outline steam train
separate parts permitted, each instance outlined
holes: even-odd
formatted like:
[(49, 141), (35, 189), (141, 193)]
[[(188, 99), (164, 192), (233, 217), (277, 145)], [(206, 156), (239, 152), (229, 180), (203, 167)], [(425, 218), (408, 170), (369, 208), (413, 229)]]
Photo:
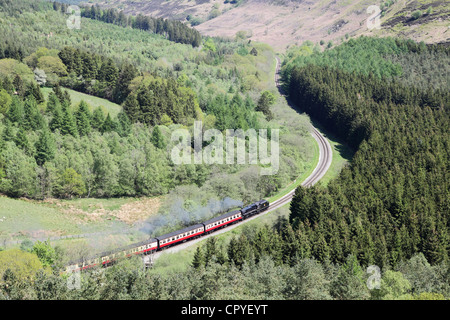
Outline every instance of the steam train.
[(263, 199), (247, 206), (239, 210), (232, 211), (206, 221), (202, 223), (193, 225), (183, 229), (175, 231), (153, 238), (141, 242), (135, 243), (113, 251), (105, 252), (101, 253), (95, 257), (70, 262), (66, 270), (68, 272), (80, 271), (97, 266), (104, 266), (112, 264), (117, 260), (124, 257), (129, 257), (134, 255), (149, 254), (184, 242), (190, 240), (197, 238), (215, 231), (226, 226), (240, 222), (269, 208), (269, 202)]

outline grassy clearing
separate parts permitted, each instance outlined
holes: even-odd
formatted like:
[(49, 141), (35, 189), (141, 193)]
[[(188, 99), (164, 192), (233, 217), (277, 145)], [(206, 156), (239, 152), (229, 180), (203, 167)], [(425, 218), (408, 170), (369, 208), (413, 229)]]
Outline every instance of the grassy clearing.
[[(314, 152), (313, 150), (313, 159), (308, 164), (308, 169), (301, 174), (297, 179), (293, 181), (287, 186), (281, 190), (275, 195), (267, 199), (270, 203), (282, 197), (291, 191), (296, 188), (313, 172), (315, 167), (316, 167), (319, 160), (319, 148), (316, 142), (313, 145)], [(312, 136), (311, 139), (313, 139)]]
[[(139, 231), (135, 224), (146, 219), (151, 215), (157, 213), (161, 202), (161, 198), (124, 198), (96, 199), (88, 198), (69, 200), (48, 199), (44, 201), (34, 201), (22, 199), (16, 199), (0, 196), (0, 246), (8, 246), (27, 238), (34, 239), (43, 239), (71, 235), (82, 235), (87, 237), (86, 241), (91, 242), (94, 247), (102, 248), (118, 246), (122, 246), (127, 243), (143, 240), (146, 236)], [(78, 242), (82, 239), (69, 239), (67, 240), (54, 240), (53, 243), (63, 244), (73, 241)], [(122, 234), (126, 234), (126, 239), (116, 237)], [(100, 232), (104, 234), (101, 236), (94, 235)]]
[[(85, 101), (89, 105), (91, 112), (97, 107), (101, 107), (106, 115), (108, 112), (113, 118), (121, 111), (122, 107), (119, 105), (104, 99), (93, 96), (62, 87), (63, 90), (67, 90), (70, 96), (72, 103), (72, 107), (76, 108), (81, 101)], [(46, 100), (51, 91), (52, 93), (52, 88), (42, 88), (42, 92)]]
[(41, 236), (51, 236), (58, 235), (62, 233), (78, 233), (81, 231), (77, 225), (77, 218), (66, 216), (59, 210), (37, 203), (33, 201), (17, 199), (12, 199), (2, 196), (0, 196), (0, 226), (0, 238), (10, 237), (14, 235), (20, 238), (25, 238), (32, 235)]
[(327, 136), (327, 138), (330, 143), (332, 150), (332, 156), (333, 158), (330, 167), (327, 172), (322, 178), (319, 183), (323, 186), (326, 186), (330, 181), (338, 176), (344, 166), (350, 163), (353, 152), (349, 147)]

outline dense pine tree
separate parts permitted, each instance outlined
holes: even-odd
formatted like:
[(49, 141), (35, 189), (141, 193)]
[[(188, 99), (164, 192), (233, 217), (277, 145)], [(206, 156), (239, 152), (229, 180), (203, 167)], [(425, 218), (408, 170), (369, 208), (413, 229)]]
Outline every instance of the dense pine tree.
[(75, 115), (78, 131), (81, 137), (89, 134), (91, 130), (91, 126), (90, 122), (91, 116), (88, 106), (84, 101), (81, 101), (76, 112), (75, 111)]
[(53, 139), (48, 129), (47, 128), (43, 128), (40, 134), (39, 139), (36, 143), (35, 148), (36, 148), (36, 152), (35, 159), (36, 157), (36, 162), (38, 165), (42, 165), (47, 161), (52, 160), (55, 154), (55, 148)]

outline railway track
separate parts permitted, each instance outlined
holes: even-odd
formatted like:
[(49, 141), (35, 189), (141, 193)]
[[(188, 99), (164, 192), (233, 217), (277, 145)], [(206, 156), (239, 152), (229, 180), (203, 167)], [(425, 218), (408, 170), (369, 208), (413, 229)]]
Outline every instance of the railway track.
[[(331, 164), (332, 158), (332, 151), (331, 146), (328, 141), (316, 128), (311, 125), (311, 133), (314, 138), (319, 146), (319, 160), (317, 165), (311, 174), (300, 184), (305, 187), (309, 187), (313, 185), (319, 181), (325, 174), (329, 168)], [(291, 201), (295, 193), (295, 189), (287, 194), (271, 203), (267, 212), (274, 210), (282, 206)], [(276, 56), (276, 62), (275, 83), (280, 93), (280, 95), (285, 96), (280, 81), (280, 72), (281, 64), (280, 59)]]
[[(319, 148), (319, 161), (312, 173), (301, 183), (302, 186), (309, 187), (317, 183), (325, 174), (331, 165), (332, 157), (332, 151), (331, 146), (328, 141), (316, 128), (311, 125), (311, 134), (318, 144)], [(169, 252), (174, 253), (184, 249), (211, 236), (214, 236), (228, 231), (247, 222), (252, 220), (277, 209), (283, 206), (291, 201), (295, 193), (295, 189), (280, 198), (272, 202), (267, 210), (257, 215), (253, 216), (238, 224), (230, 225), (222, 229), (216, 231), (212, 234), (204, 236), (198, 239), (192, 240), (167, 249), (163, 251), (156, 252), (153, 256), (143, 256), (148, 259), (155, 260), (164, 252)], [(284, 96), (283, 90), (280, 84), (280, 67), (281, 63), (278, 57), (276, 57), (276, 62), (275, 83), (281, 95)]]
[[(295, 193), (295, 188), (278, 199), (269, 204), (269, 208), (263, 212), (246, 219), (240, 223), (226, 226), (226, 227), (216, 231), (212, 234), (204, 235), (200, 238), (194, 239), (163, 250), (149, 255), (142, 255), (145, 264), (151, 264), (160, 256), (162, 252), (168, 252), (173, 253), (184, 249), (211, 236), (214, 236), (228, 231), (242, 224), (257, 218), (263, 215), (273, 211), (285, 205), (291, 201)], [(311, 174), (301, 183), (302, 186), (309, 187), (315, 184), (324, 176), (331, 164), (332, 158), (332, 150), (330, 145), (326, 138), (315, 128), (311, 124), (311, 134), (318, 144), (319, 148), (319, 158), (318, 163)], [(280, 61), (278, 57), (276, 57), (276, 69), (274, 81), (281, 95), (284, 96), (283, 90), (280, 84)]]

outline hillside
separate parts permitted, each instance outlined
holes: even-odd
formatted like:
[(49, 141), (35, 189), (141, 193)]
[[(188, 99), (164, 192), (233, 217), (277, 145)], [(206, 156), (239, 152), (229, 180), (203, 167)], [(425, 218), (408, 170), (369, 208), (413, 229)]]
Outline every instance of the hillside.
[[(206, 203), (217, 196), (220, 201), (226, 197), (247, 203), (274, 194), (310, 169), (315, 156), (312, 150), (314, 141), (308, 132), (308, 118), (295, 113), (281, 100), (274, 102), (271, 108), (272, 120), (256, 109), (262, 90), (273, 90), (274, 52), (265, 44), (205, 39), (202, 49), (166, 39), (147, 30), (130, 28), (83, 17), (81, 30), (74, 32), (66, 28), (65, 8), (49, 2), (0, 0), (0, 29), (3, 35), (0, 45), (0, 99), (0, 114), (0, 194), (13, 198), (31, 199), (40, 205), (49, 199), (60, 198), (70, 201), (76, 198), (96, 199), (147, 197), (171, 194), (158, 213), (163, 216), (173, 214), (171, 224), (160, 224), (173, 230), (186, 221), (184, 208), (188, 208), (196, 220), (198, 212), (209, 214), (217, 213), (205, 209)], [(206, 128), (280, 128), (280, 148), (283, 154), (280, 160), (279, 174), (269, 178), (259, 175), (257, 165), (243, 165), (229, 166), (214, 164), (174, 166), (171, 162), (171, 134), (181, 127), (192, 128), (194, 118), (204, 120)], [(75, 232), (61, 223), (61, 227), (44, 227), (55, 235), (66, 235)], [(48, 79), (40, 87), (32, 73), (41, 67)], [(18, 226), (14, 233), (29, 234), (28, 225)], [(189, 116), (182, 113), (187, 110), (196, 111)], [(16, 236), (6, 230), (5, 226), (5, 237)], [(70, 216), (75, 212), (70, 211), (63, 214)]]
[[(279, 50), (284, 50), (288, 45), (300, 44), (308, 39), (316, 43), (321, 41), (337, 43), (346, 37), (363, 34), (367, 35), (398, 36), (428, 43), (441, 42), (448, 42), (450, 38), (449, 25), (449, 6), (443, 1), (418, 0), (374, 1), (369, 0), (349, 1), (302, 0), (295, 1), (283, 0), (249, 0), (233, 4), (215, 0), (211, 1), (206, 0), (192, 1), (174, 1), (111, 0), (107, 1), (95, 1), (102, 7), (113, 7), (123, 10), (128, 14), (141, 14), (182, 20), (188, 23), (194, 21), (195, 28), (204, 35), (234, 37), (238, 31), (244, 31), (250, 39), (267, 43)], [(374, 15), (366, 10), (372, 5), (379, 5), (381, 12), (381, 30), (373, 29), (369, 31), (366, 20)]]

